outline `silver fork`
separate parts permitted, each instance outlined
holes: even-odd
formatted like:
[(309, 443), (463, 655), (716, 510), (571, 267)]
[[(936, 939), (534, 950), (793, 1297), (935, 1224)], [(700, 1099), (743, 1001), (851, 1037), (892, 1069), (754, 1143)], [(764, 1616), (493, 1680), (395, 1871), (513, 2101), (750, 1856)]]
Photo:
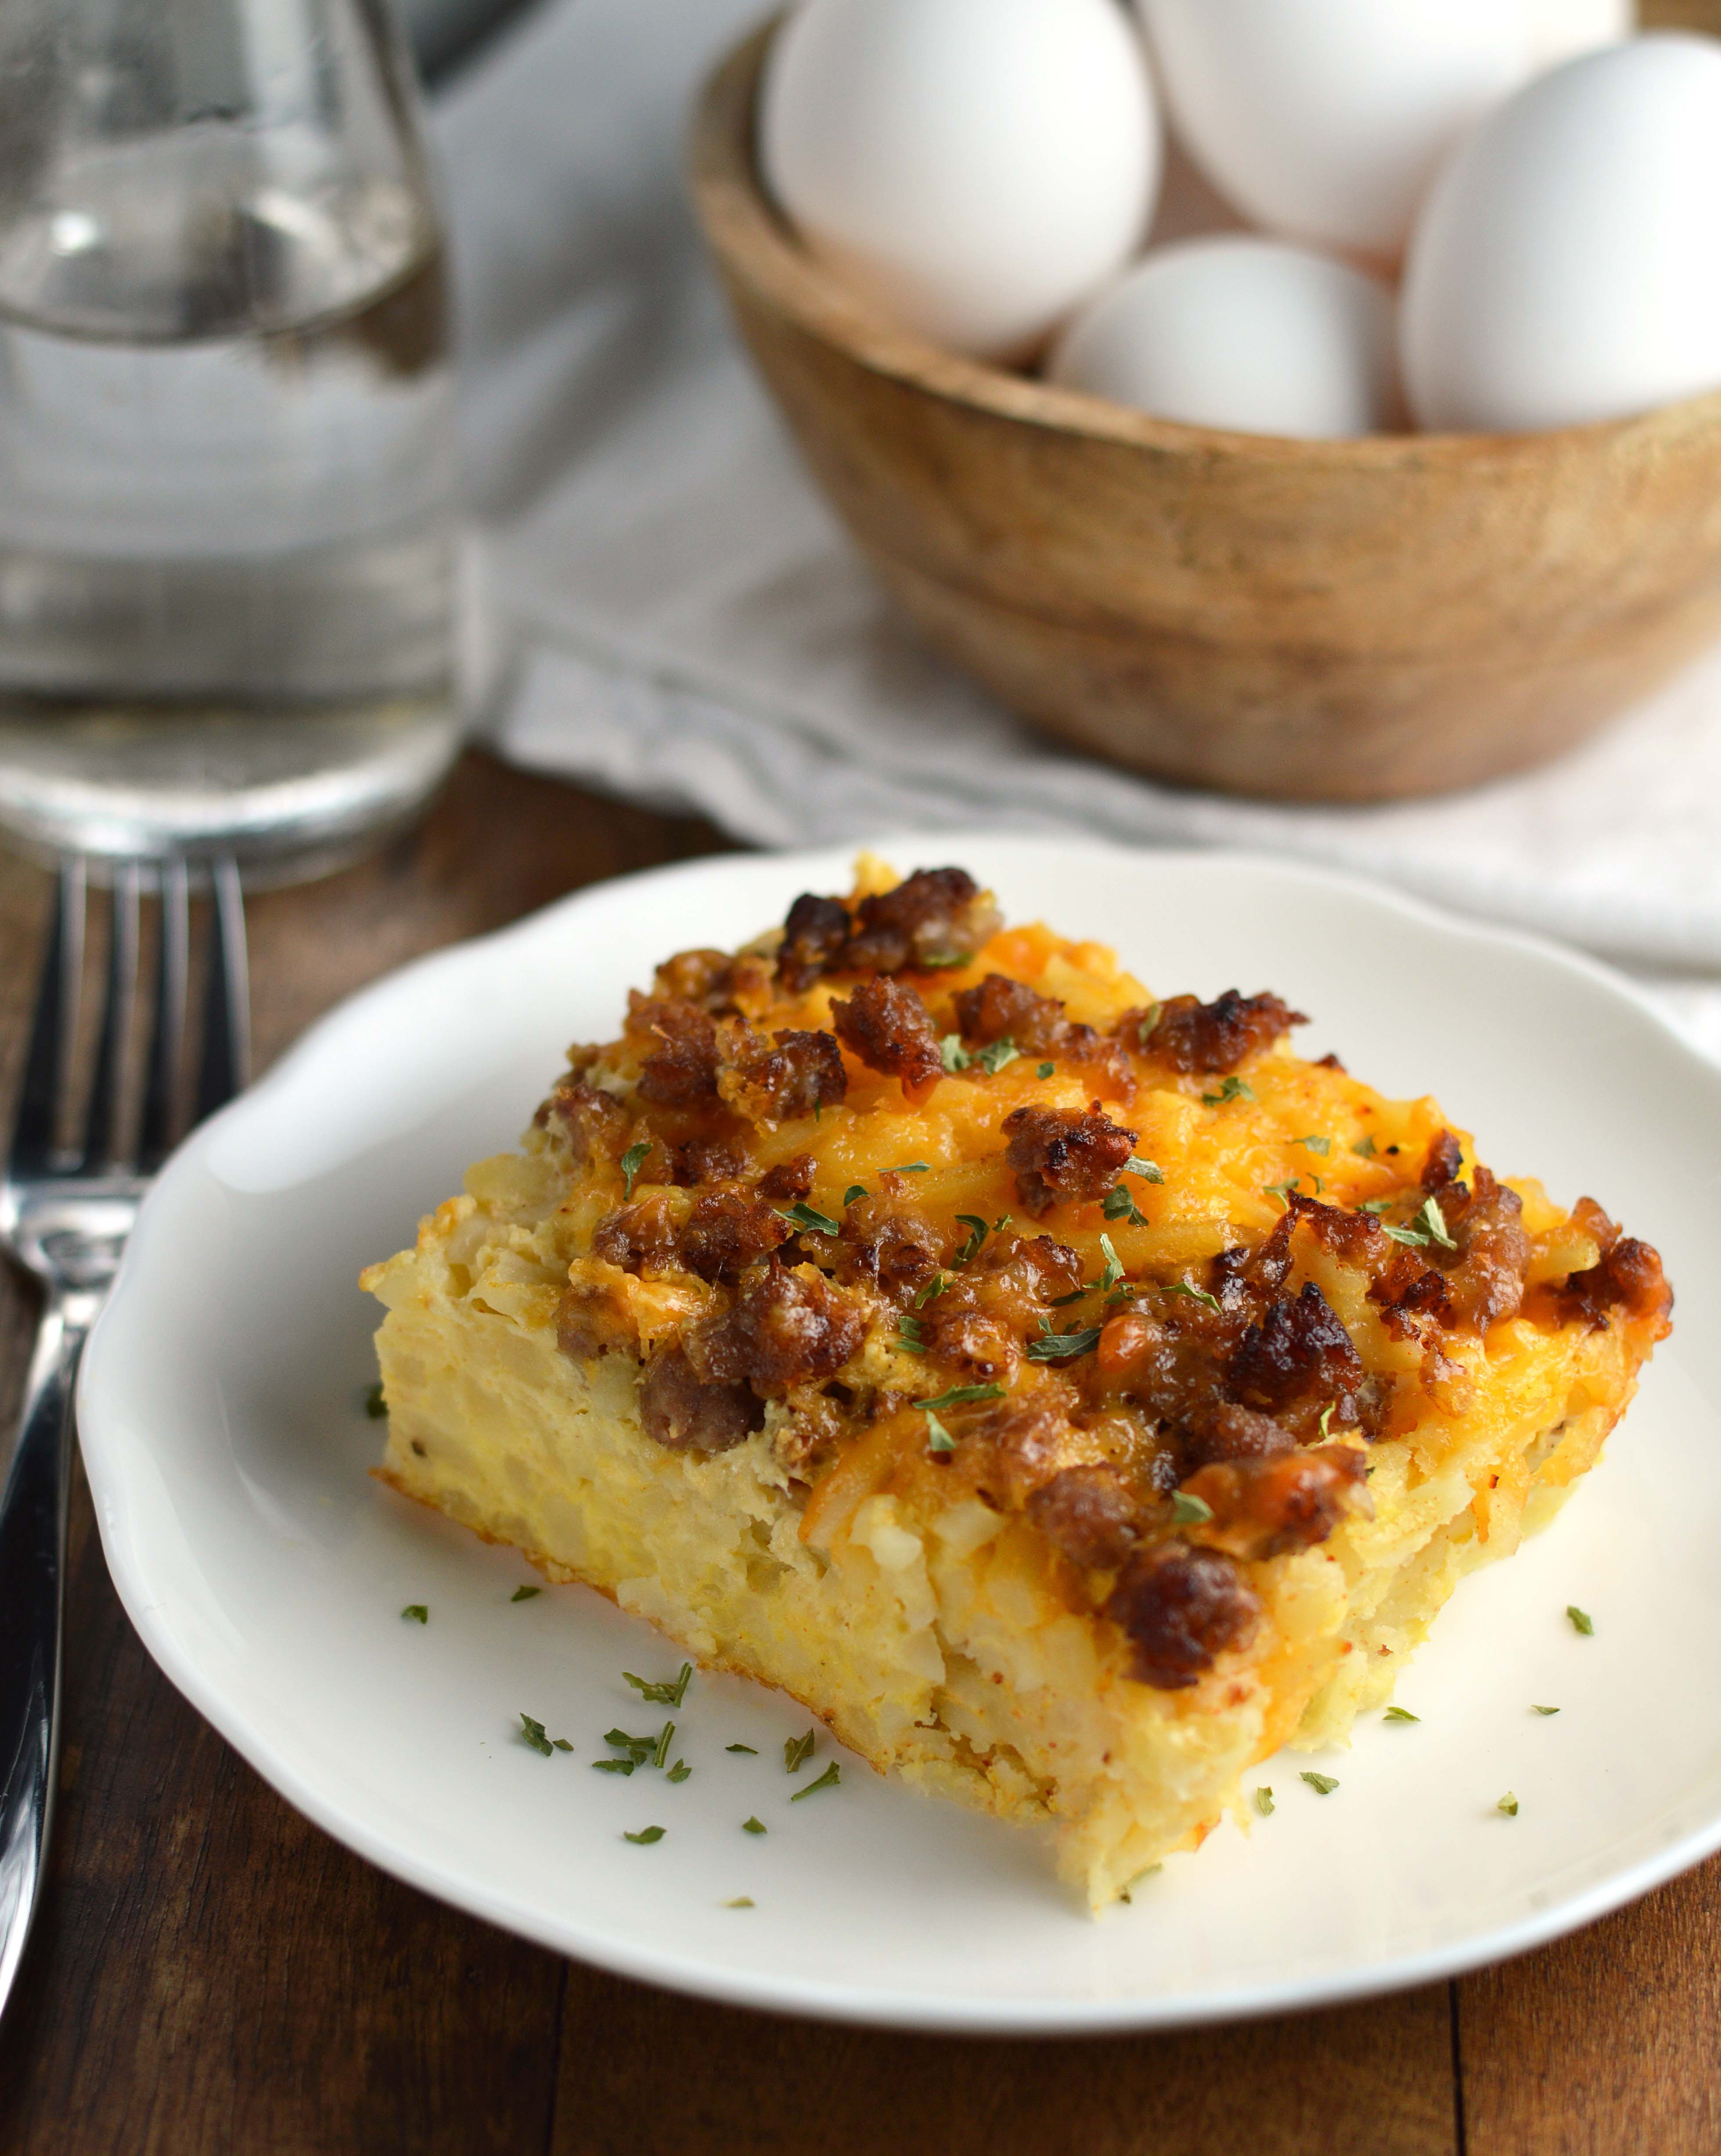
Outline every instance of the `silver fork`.
[[(106, 992), (93, 1084), (81, 1138), (63, 1146), (59, 1133), (69, 1124), (85, 942), (86, 871), (81, 860), (63, 866), (9, 1157), (0, 1186), (0, 1245), (41, 1281), (44, 1300), (15, 1446), (0, 1504), (0, 2012), (15, 1981), (42, 1886), (57, 1758), (64, 1578), (73, 1436), (73, 1389), (82, 1347), (112, 1282), (147, 1183), (173, 1143), (182, 1094), (188, 949), (188, 886), (183, 864), (124, 865), (116, 871)], [(208, 978), (204, 1000), (203, 1050), (190, 1120), (199, 1120), (243, 1087), (247, 1075), (249, 1001), (242, 896), (233, 860), (213, 864)], [(160, 890), (159, 963), (140, 1101), (130, 1043), (138, 1007), (141, 897), (146, 874)]]

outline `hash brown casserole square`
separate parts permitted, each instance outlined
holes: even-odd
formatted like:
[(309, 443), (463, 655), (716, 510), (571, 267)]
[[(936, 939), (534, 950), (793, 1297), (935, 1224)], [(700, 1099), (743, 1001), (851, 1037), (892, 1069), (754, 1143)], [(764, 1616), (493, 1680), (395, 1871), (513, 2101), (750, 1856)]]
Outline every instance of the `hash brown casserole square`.
[(564, 1581), (583, 1581), (657, 1625), (699, 1660), (785, 1689), (870, 1761), (924, 1789), (1054, 1830), (1060, 1871), (1099, 1909), (1169, 1851), (1195, 1846), (1241, 1797), (1240, 1776), (1286, 1743), (1310, 1750), (1343, 1739), (1358, 1710), (1379, 1704), (1463, 1573), (1515, 1548), (1595, 1461), (1672, 1307), (1660, 1259), (1585, 1197), (1568, 1213), (1531, 1179), (1498, 1180), (1431, 1099), (1398, 1102), (1287, 1045), (1302, 1017), (1271, 993), (1154, 999), (1101, 945), (1002, 923), (991, 896), (955, 867), (896, 876), (866, 859), (846, 897), (802, 896), (778, 930), (736, 955), (692, 949), (667, 960), (612, 1044), (578, 1048), (516, 1152), (478, 1163), (406, 1250), (364, 1274), (387, 1312), (377, 1337), (390, 1426), (383, 1478)]

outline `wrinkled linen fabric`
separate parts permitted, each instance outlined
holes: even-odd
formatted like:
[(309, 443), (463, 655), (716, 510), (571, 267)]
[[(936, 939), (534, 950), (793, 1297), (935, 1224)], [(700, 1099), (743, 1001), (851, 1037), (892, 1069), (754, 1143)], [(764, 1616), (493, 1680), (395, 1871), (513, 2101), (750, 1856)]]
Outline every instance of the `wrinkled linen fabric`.
[(688, 110), (707, 67), (758, 18), (753, 0), (549, 0), (439, 97), (431, 123), (444, 172), (461, 319), (463, 449), (475, 527), (479, 656), (491, 742), (512, 761), (657, 807), (700, 814), (743, 841), (774, 847), (960, 826), (1092, 834), (1123, 844), (1245, 845), (1374, 875), (1462, 911), (1580, 942), (1628, 966), (1690, 1038), (1721, 1055), (1721, 654), (1713, 654), (1595, 741), (1550, 767), (1460, 796), (1372, 808), (1291, 808), (1164, 787), (1064, 749), (1014, 717), (921, 644), (882, 595), (800, 468), (728, 326), (689, 212), (682, 173)]

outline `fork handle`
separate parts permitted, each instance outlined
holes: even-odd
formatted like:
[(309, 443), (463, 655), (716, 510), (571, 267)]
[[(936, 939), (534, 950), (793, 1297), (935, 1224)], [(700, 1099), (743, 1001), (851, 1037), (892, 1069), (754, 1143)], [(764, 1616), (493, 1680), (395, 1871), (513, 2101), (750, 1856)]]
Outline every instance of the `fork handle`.
[(75, 1296), (51, 1297), (42, 1316), (27, 1383), (18, 1442), (0, 1504), (0, 2011), (16, 1979), (42, 1883), (57, 1760), (64, 1595), (71, 1456), (73, 1389), (81, 1350), (95, 1312), (93, 1297)]

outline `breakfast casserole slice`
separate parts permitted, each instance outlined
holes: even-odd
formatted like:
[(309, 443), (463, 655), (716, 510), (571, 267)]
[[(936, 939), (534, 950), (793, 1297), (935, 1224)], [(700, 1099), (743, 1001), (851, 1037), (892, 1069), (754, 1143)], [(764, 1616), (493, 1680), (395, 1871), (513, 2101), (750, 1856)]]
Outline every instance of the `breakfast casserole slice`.
[(1196, 1845), (1238, 1799), (1241, 1774), (1283, 1744), (1326, 1746), (1379, 1702), (1463, 1572), (1513, 1549), (1595, 1460), (1672, 1309), (1660, 1259), (1585, 1198), (1569, 1214), (1532, 1181), (1499, 1182), (1430, 1099), (1398, 1102), (1286, 1045), (1301, 1016), (1271, 993), (1153, 1000), (1102, 946), (1002, 924), (990, 897), (958, 868), (896, 877), (869, 860), (849, 897), (800, 897), (783, 927), (736, 956), (696, 949), (668, 959), (609, 1045), (578, 1049), (516, 1152), (480, 1163), (407, 1250), (363, 1276), (388, 1312), (378, 1336), (390, 1432), (382, 1476), (397, 1489), (655, 1622), (697, 1659), (783, 1687), (882, 1770), (1006, 1817), (1051, 1825), (1061, 1871), (1099, 1907), (1167, 1851)]

